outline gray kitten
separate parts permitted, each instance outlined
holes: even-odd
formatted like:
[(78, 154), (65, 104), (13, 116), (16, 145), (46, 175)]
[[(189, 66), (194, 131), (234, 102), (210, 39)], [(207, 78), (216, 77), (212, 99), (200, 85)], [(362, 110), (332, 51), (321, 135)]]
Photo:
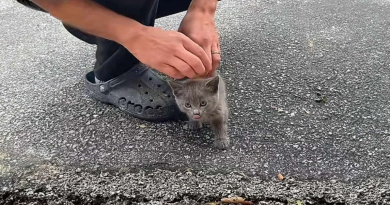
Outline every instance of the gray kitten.
[(220, 75), (216, 74), (214, 77), (203, 79), (190, 79), (175, 81), (169, 81), (169, 84), (172, 89), (178, 106), (182, 112), (186, 113), (190, 120), (188, 125), (189, 129), (195, 130), (201, 128), (203, 122), (207, 122), (211, 124), (211, 127), (215, 135), (214, 142), (214, 146), (220, 149), (225, 149), (229, 146), (230, 142), (227, 131), (228, 131), (227, 123), (228, 119), (228, 109), (226, 99), (226, 89), (225, 84)]

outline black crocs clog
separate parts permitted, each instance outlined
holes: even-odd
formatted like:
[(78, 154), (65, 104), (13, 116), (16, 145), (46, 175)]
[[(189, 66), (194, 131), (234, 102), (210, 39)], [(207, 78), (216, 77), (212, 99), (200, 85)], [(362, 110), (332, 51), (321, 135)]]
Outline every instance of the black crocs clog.
[(155, 73), (148, 67), (141, 63), (139, 63), (124, 74), (105, 82), (99, 83), (96, 82), (94, 72), (89, 72), (86, 76), (86, 87), (90, 96), (102, 102), (114, 105), (130, 115), (144, 120), (153, 121), (182, 120), (188, 120), (187, 116), (183, 113), (178, 108), (170, 87), (167, 82)]

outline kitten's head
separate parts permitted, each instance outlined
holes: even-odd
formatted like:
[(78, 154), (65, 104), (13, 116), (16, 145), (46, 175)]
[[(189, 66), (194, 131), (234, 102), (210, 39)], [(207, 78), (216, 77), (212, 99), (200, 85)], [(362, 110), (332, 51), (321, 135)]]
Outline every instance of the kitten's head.
[(188, 115), (188, 117), (194, 120), (202, 120), (206, 115), (211, 113), (218, 103), (218, 96), (219, 82), (220, 80), (218, 75), (212, 78), (204, 79), (199, 79), (180, 81), (169, 81), (169, 84), (172, 89), (175, 99), (180, 110)]

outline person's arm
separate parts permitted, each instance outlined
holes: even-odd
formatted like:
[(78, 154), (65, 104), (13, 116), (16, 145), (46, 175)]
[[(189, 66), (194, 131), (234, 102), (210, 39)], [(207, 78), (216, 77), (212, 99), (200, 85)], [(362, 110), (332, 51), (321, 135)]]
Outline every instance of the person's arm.
[[(47, 11), (54, 17), (87, 33), (118, 42), (122, 42), (133, 38), (138, 35), (146, 27), (136, 21), (118, 14), (90, 0), (31, 0), (42, 8)], [(131, 30), (131, 32), (126, 32), (126, 30)]]
[(185, 77), (194, 78), (206, 75), (208, 71), (212, 70), (210, 61), (206, 53), (201, 47), (186, 36), (176, 31), (165, 31), (161, 29), (143, 25), (132, 19), (118, 14), (90, 0), (31, 0), (36, 4), (48, 12), (54, 17), (69, 25), (87, 33), (117, 42), (122, 45), (127, 49), (139, 60), (145, 64), (170, 76), (177, 79)]
[(192, 0), (192, 1), (186, 15), (182, 21), (180, 26), (179, 31), (186, 35), (191, 39), (202, 47), (210, 60), (210, 65), (212, 69), (208, 71), (208, 77), (213, 76), (215, 72), (219, 66), (221, 59), (220, 52), (219, 37), (216, 29), (214, 20), (217, 7), (218, 0)]

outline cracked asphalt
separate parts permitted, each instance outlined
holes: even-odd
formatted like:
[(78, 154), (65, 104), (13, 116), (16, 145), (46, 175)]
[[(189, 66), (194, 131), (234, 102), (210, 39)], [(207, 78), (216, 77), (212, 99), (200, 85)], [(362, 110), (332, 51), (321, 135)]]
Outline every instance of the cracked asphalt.
[[(151, 123), (130, 117), (114, 107), (97, 102), (86, 95), (83, 80), (85, 73), (93, 68), (95, 46), (84, 43), (67, 32), (59, 21), (44, 13), (31, 10), (9, 0), (0, 3), (0, 204), (23, 204), (34, 203), (65, 204), (200, 204), (231, 196), (242, 196), (258, 204), (358, 204), (390, 204), (390, 0), (225, 0), (219, 3), (216, 21), (220, 31), (223, 63), (220, 72), (227, 85), (230, 112), (229, 129), (232, 145), (229, 151), (218, 151), (212, 147), (213, 135), (207, 127), (199, 132), (185, 131), (183, 122)], [(176, 29), (184, 13), (157, 20), (157, 26), (167, 29)], [(279, 182), (276, 176), (280, 173), (287, 178)]]

